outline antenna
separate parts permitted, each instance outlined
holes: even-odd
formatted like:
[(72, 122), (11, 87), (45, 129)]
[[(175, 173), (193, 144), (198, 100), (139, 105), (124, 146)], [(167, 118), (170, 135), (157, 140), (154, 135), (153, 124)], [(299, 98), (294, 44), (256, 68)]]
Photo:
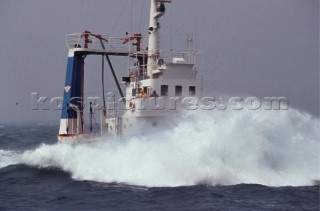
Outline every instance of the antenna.
[(193, 36), (192, 34), (188, 34), (187, 37), (188, 48), (188, 52), (189, 58), (188, 57), (189, 64), (193, 63), (192, 54), (193, 56)]

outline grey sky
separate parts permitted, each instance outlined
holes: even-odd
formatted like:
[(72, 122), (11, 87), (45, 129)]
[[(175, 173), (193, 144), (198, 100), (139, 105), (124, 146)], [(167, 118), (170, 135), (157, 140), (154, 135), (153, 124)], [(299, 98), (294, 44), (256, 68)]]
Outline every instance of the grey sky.
[[(259, 97), (278, 96), (286, 97), (292, 106), (315, 115), (319, 115), (319, 0), (175, 0), (167, 8), (167, 15), (162, 19), (164, 40), (160, 41), (165, 48), (185, 48), (185, 41), (188, 33), (196, 34), (196, 44), (199, 49), (205, 51), (203, 58), (198, 60), (204, 75), (204, 88), (207, 93), (218, 95), (226, 94), (231, 96), (250, 95)], [(67, 50), (64, 39), (66, 34), (80, 32), (88, 29), (101, 34), (123, 35), (127, 32), (146, 34), (148, 22), (149, 0), (66, 0), (51, 1), (47, 0), (1, 0), (0, 5), (0, 105), (0, 122), (50, 122), (58, 124), (60, 111), (31, 111), (31, 92), (38, 92), (40, 96), (62, 96), (67, 58)], [(87, 70), (88, 92), (99, 87), (99, 66), (94, 66), (95, 59), (90, 59), (88, 64), (93, 70)], [(125, 58), (111, 58), (120, 76), (126, 73)], [(116, 90), (111, 81), (108, 90)]]

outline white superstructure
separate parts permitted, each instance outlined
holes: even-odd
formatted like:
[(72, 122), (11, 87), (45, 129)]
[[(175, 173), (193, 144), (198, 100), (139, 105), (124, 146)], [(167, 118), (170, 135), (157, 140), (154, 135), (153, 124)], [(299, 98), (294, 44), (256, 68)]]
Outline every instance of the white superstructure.
[[(186, 108), (182, 105), (194, 98), (200, 98), (202, 94), (202, 84), (201, 80), (197, 79), (197, 71), (194, 62), (195, 51), (190, 48), (187, 51), (182, 53), (166, 52), (159, 49), (159, 31), (160, 29), (159, 18), (165, 14), (165, 4), (171, 3), (171, 0), (151, 0), (150, 11), (150, 19), (147, 38), (139, 34), (135, 34), (129, 37), (111, 37), (104, 35), (95, 34), (88, 31), (81, 34), (67, 35), (67, 44), (69, 48), (69, 55), (64, 94), (64, 100), (59, 133), (58, 137), (60, 141), (69, 140), (78, 140), (83, 136), (92, 136), (94, 132), (91, 125), (89, 133), (85, 133), (82, 119), (83, 113), (83, 96), (84, 90), (83, 78), (84, 60), (86, 55), (93, 54), (105, 56), (118, 86), (119, 92), (122, 97), (120, 100), (106, 101), (101, 111), (101, 129), (95, 133), (102, 133), (105, 135), (127, 135), (140, 133), (141, 130), (151, 132), (154, 130), (171, 127), (174, 125), (181, 112)], [(123, 94), (114, 71), (109, 56), (127, 56), (130, 60), (128, 70), (128, 74), (122, 78), (122, 83), (125, 87), (125, 92)], [(188, 38), (189, 46), (191, 46), (192, 39)], [(74, 102), (74, 98), (79, 99)]]

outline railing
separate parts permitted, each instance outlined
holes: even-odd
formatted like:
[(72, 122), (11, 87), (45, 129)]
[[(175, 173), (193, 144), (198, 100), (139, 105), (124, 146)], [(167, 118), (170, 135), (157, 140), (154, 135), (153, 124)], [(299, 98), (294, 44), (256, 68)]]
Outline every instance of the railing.
[[(85, 32), (83, 33), (79, 33), (66, 35), (66, 44), (68, 49), (81, 48), (85, 48), (97, 50), (117, 51), (136, 52), (139, 46), (139, 50), (143, 51), (146, 50), (147, 42), (147, 38), (141, 36), (137, 37), (116, 37), (105, 35), (96, 34), (89, 32)], [(140, 39), (139, 44), (136, 39), (138, 38)]]
[[(147, 47), (148, 41), (147, 37), (139, 36), (133, 35), (135, 36), (128, 36), (120, 37), (104, 35), (96, 34), (86, 31), (87, 32), (66, 35), (66, 44), (68, 49), (81, 48), (85, 48), (99, 50), (104, 50), (125, 51), (131, 53), (134, 57), (134, 54), (147, 54)], [(194, 59), (195, 55), (199, 53), (193, 49), (188, 51), (180, 52), (174, 52), (171, 50), (158, 50), (156, 54), (157, 59), (163, 58), (166, 62), (172, 62), (174, 58), (182, 58), (188, 63), (194, 63)], [(141, 40), (138, 42), (137, 38)]]
[[(136, 58), (136, 60), (128, 60), (128, 66), (129, 76), (132, 70), (139, 72), (139, 79), (143, 79), (148, 78), (147, 73), (147, 64), (148, 54), (150, 54), (147, 49), (148, 39), (138, 34), (131, 36), (118, 37), (105, 35), (95, 34), (88, 31), (83, 32), (85, 33), (79, 33), (66, 35), (66, 42), (68, 49), (73, 49), (77, 48), (110, 52), (121, 55), (127, 55), (132, 58)], [(192, 49), (181, 52), (174, 52), (171, 50), (155, 50), (152, 56), (153, 56), (158, 63), (159, 69), (161, 69), (161, 62), (165, 63), (171, 63), (196, 64), (196, 55), (200, 53), (193, 49)], [(137, 61), (140, 61), (140, 66), (137, 66)]]
[[(159, 59), (162, 59), (164, 63), (178, 63), (195, 64), (196, 56), (197, 55), (202, 53), (195, 50), (187, 51), (175, 52), (171, 50), (158, 50), (153, 56), (155, 57), (156, 61), (159, 61)], [(145, 51), (143, 52), (134, 52), (132, 53), (132, 57), (137, 57), (141, 55), (141, 53), (149, 54), (147, 53), (149, 52)]]

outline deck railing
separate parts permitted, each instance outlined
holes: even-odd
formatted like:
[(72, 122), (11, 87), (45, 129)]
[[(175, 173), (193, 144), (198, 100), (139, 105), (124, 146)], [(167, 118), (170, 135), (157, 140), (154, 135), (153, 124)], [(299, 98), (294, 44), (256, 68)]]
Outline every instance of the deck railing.
[[(131, 36), (122, 37), (118, 37), (105, 35), (95, 34), (90, 32), (86, 32), (84, 33), (79, 33), (66, 35), (66, 44), (68, 48), (68, 49), (81, 48), (85, 48), (97, 50), (118, 51), (125, 51), (129, 53), (132, 52), (132, 53), (137, 52), (137, 40), (129, 40)], [(147, 39), (148, 38), (140, 36), (140, 49), (141, 51), (145, 51), (147, 46)]]

